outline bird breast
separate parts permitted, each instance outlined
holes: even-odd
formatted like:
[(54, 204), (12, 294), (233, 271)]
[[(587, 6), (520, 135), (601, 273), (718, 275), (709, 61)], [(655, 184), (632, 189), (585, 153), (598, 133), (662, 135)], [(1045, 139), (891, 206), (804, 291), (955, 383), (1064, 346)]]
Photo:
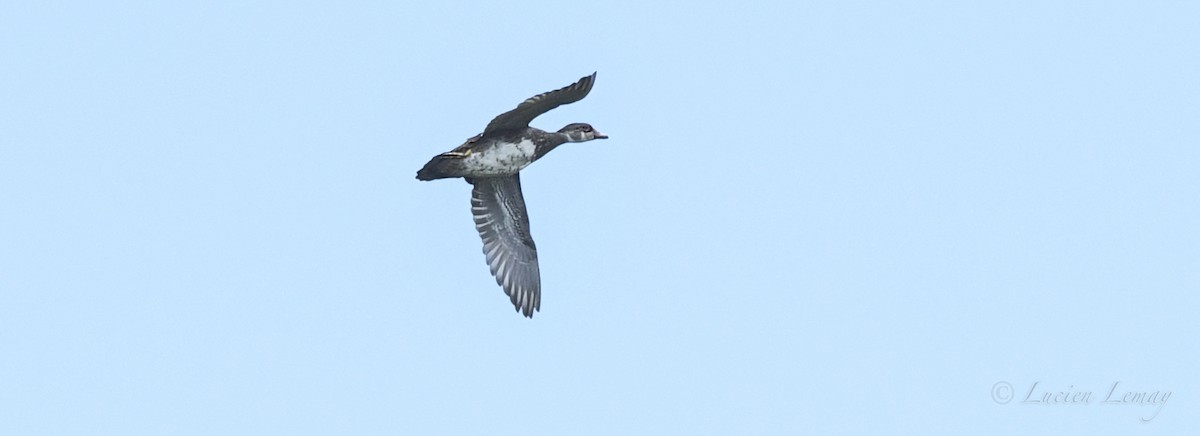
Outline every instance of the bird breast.
[(474, 176), (498, 176), (515, 174), (533, 162), (536, 149), (535, 144), (528, 138), (515, 143), (503, 142), (496, 142), (491, 146), (472, 153), (465, 158), (463, 162), (466, 170)]

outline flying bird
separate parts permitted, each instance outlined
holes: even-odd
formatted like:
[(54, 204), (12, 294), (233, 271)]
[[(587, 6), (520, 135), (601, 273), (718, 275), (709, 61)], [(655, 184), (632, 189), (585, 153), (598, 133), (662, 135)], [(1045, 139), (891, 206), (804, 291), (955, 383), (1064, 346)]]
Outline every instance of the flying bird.
[(483, 242), (483, 251), (492, 275), (510, 299), (516, 310), (531, 318), (534, 311), (540, 311), (541, 287), (536, 247), (530, 233), (528, 217), (520, 183), (519, 172), (560, 145), (569, 142), (582, 142), (608, 138), (586, 123), (572, 123), (553, 133), (528, 126), (534, 118), (559, 106), (576, 102), (587, 96), (592, 88), (596, 77), (594, 73), (566, 87), (534, 96), (521, 103), (514, 109), (495, 117), (482, 132), (450, 151), (435, 156), (417, 172), (416, 178), (423, 181), (463, 177), (472, 187), (471, 208), (476, 228)]

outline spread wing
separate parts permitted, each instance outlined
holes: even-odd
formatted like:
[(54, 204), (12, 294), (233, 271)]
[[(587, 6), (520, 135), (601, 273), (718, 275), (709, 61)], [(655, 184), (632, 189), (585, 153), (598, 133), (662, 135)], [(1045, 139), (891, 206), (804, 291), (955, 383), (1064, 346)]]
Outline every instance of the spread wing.
[(483, 134), (486, 135), (498, 131), (512, 129), (521, 129), (527, 127), (532, 120), (538, 116), (559, 106), (579, 101), (588, 95), (593, 86), (596, 74), (594, 73), (580, 79), (575, 83), (557, 90), (539, 94), (524, 101), (515, 108), (496, 117), (486, 127)]
[(492, 274), (516, 308), (527, 317), (532, 317), (533, 311), (540, 310), (540, 276), (535, 245), (529, 231), (529, 222), (518, 173), (510, 176), (489, 178), (470, 178), (473, 185), (471, 205), (475, 224), (484, 244), (483, 251)]

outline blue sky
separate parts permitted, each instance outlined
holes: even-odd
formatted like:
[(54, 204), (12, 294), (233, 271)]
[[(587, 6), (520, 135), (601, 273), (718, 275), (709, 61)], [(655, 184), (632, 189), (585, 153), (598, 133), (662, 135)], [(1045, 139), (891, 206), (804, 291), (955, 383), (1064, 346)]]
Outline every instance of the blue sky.
[[(1200, 5), (1190, 2), (870, 2), (686, 3), (322, 4), (287, 2), (10, 2), (0, 5), (0, 413), (0, 434), (1178, 434), (1200, 430), (1200, 354), (1195, 351), (1200, 282)], [(596, 70), (599, 76), (590, 97), (534, 120), (549, 131), (571, 122), (590, 122), (611, 139), (560, 147), (521, 177), (542, 267), (543, 309), (531, 320), (518, 316), (489, 275), (469, 212), (469, 186), (460, 181), (417, 182), (413, 173), (431, 157), (478, 133), (491, 118), (536, 93), (560, 87)], [(1104, 402), (1123, 393), (1170, 395), (1158, 405)]]

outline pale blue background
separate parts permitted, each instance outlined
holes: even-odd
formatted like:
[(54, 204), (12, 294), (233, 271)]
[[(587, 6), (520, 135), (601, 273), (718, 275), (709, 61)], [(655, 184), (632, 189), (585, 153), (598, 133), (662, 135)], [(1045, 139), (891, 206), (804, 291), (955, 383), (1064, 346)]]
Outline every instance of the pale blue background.
[[(471, 434), (1175, 434), (1200, 432), (1200, 224), (1200, 3), (1188, 1), (1104, 2), (759, 2), (645, 4), (641, 2), (360, 4), (131, 2), (3, 2), (0, 17), (0, 435)], [(469, 214), (469, 186), (460, 181), (417, 182), (413, 174), (428, 158), (455, 146), (526, 97), (565, 85), (594, 70), (600, 73), (591, 96), (535, 120), (542, 129), (589, 121), (612, 139), (564, 146), (524, 172), (523, 182), (543, 268), (543, 310), (530, 321), (516, 314), (488, 273)], [(1096, 405), (1117, 381), (1131, 389), (1174, 392), (1153, 421), (1155, 407)], [(1047, 390), (1095, 391), (1092, 405), (1019, 405), (1034, 381)], [(992, 386), (1009, 381), (1020, 398), (1003, 406), (992, 400)]]

